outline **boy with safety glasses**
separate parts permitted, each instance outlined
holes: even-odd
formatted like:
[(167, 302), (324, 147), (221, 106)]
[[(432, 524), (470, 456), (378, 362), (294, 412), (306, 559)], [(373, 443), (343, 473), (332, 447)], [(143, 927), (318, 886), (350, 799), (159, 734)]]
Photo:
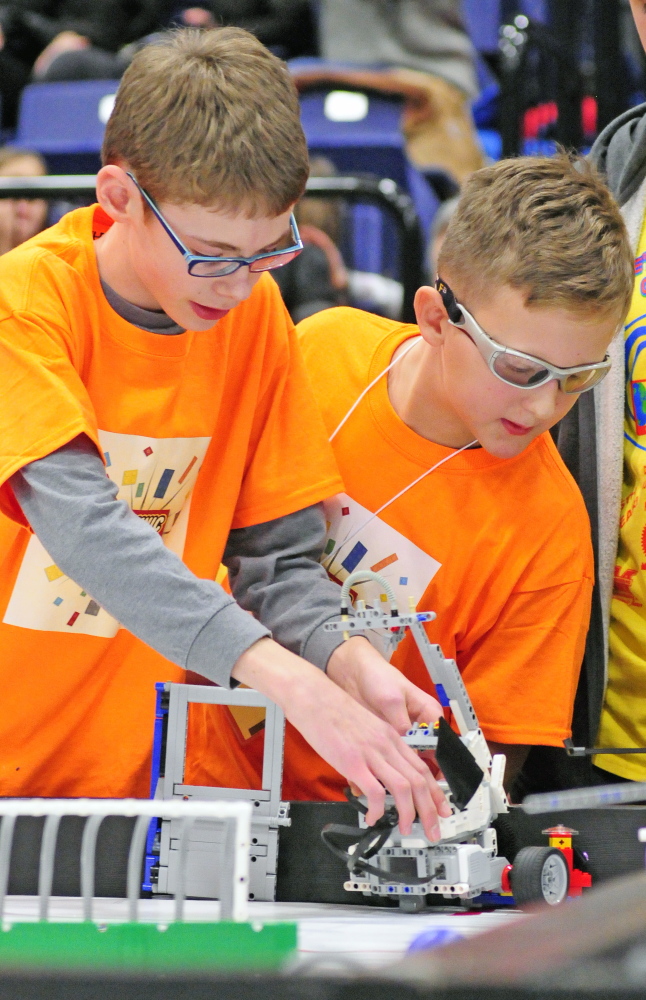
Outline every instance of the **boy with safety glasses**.
[[(386, 575), (402, 599), (412, 594), (418, 608), (437, 612), (428, 634), (459, 666), (492, 751), (507, 753), (507, 785), (519, 773), (531, 745), (561, 746), (570, 733), (572, 708), (588, 625), (593, 573), (590, 527), (581, 495), (559, 456), (549, 432), (581, 396), (602, 380), (609, 370), (608, 346), (627, 309), (631, 285), (631, 261), (621, 216), (604, 184), (589, 167), (563, 156), (507, 160), (476, 172), (466, 184), (440, 251), (436, 286), (419, 288), (415, 302), (417, 327), (350, 309), (329, 310), (302, 321), (298, 328), (307, 366), (347, 491), (327, 504), (328, 539), (322, 564), (336, 580), (366, 566)], [(392, 661), (415, 684), (431, 690), (415, 645), (405, 638)], [(357, 590), (370, 603), (379, 597), (368, 585)]]
[[(322, 627), (338, 610), (338, 593), (319, 564), (325, 531), (321, 501), (343, 488), (276, 283), (263, 272), (290, 262), (302, 248), (292, 212), (307, 179), (308, 161), (295, 90), (285, 66), (246, 31), (180, 31), (139, 51), (123, 78), (106, 131), (95, 205), (72, 212), (54, 227), (1, 259), (0, 272), (0, 667), (3, 694), (0, 712), (0, 795), (143, 796), (148, 794), (155, 681), (183, 680), (186, 668), (223, 686), (243, 682), (268, 694), (315, 749), (368, 796), (373, 821), (382, 811), (386, 788), (395, 795), (405, 829), (418, 811), (430, 836), (438, 837), (437, 814), (450, 810), (428, 769), (398, 736), (415, 719), (434, 721), (440, 706), (382, 659), (365, 639), (342, 640)], [(222, 728), (220, 746), (204, 748), (202, 757), (215, 754), (224, 784), (243, 784), (235, 734)], [(235, 601), (214, 581), (222, 560), (227, 565)]]

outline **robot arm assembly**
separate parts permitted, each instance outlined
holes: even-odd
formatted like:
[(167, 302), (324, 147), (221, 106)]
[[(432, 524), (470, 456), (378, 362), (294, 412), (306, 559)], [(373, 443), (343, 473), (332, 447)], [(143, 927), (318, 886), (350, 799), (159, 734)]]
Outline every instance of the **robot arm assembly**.
[[(433, 612), (399, 612), (393, 590), (385, 579), (372, 572), (359, 571), (347, 577), (341, 592), (341, 621), (328, 623), (325, 629), (342, 631), (345, 637), (373, 629), (387, 629), (399, 642), (408, 627), (412, 634), (442, 705), (450, 709), (459, 731), (457, 735), (443, 718), (431, 729), (423, 724), (415, 724), (402, 739), (415, 750), (434, 750), (445, 779), (440, 782), (454, 811), (449, 818), (440, 818), (441, 841), (433, 843), (426, 838), (420, 823), (415, 823), (409, 837), (402, 837), (397, 825), (398, 818), (391, 797), (387, 797), (386, 813), (374, 827), (365, 826), (365, 807), (352, 797), (361, 814), (358, 828), (333, 825), (324, 829), (323, 838), (332, 851), (346, 861), (351, 877), (345, 884), (347, 890), (396, 897), (404, 909), (419, 909), (428, 894), (472, 898), (485, 891), (502, 891), (502, 873), (508, 866), (507, 859), (497, 857), (496, 835), (490, 823), (509, 807), (503, 785), (505, 758), (501, 754), (492, 758), (455, 661), (445, 658), (440, 647), (430, 642), (423, 625), (436, 617)], [(388, 611), (366, 607), (363, 601), (357, 601), (354, 618), (349, 616), (349, 596), (352, 585), (367, 579), (375, 580), (383, 588), (382, 603), (390, 605)], [(355, 840), (344, 849), (338, 839)]]

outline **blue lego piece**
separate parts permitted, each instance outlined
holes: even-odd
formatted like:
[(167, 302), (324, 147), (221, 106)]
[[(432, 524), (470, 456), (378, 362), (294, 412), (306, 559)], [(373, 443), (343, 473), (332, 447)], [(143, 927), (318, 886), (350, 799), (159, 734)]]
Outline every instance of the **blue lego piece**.
[[(154, 798), (162, 766), (162, 750), (164, 723), (168, 713), (168, 707), (163, 705), (163, 698), (165, 683), (155, 683), (156, 695), (156, 701), (151, 772), (150, 799)], [(158, 857), (153, 851), (155, 840), (162, 822), (157, 818), (153, 818), (150, 823), (147, 834), (142, 889), (148, 892), (152, 891), (150, 871), (151, 867), (158, 863)]]
[(442, 684), (438, 683), (435, 686), (438, 700), (443, 707), (450, 707), (450, 701), (448, 697)]
[(472, 903), (484, 906), (505, 907), (515, 907), (516, 905), (513, 896), (504, 895), (494, 892), (484, 892), (473, 898)]
[(169, 710), (162, 703), (165, 686), (164, 682), (155, 683), (156, 696), (155, 717), (154, 725), (150, 793), (150, 798), (154, 798), (161, 769), (161, 757), (164, 722)]

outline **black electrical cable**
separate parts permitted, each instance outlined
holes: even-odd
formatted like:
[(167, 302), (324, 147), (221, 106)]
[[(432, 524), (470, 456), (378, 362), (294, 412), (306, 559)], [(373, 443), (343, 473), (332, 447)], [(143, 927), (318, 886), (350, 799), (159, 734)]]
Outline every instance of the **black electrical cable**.
[[(382, 817), (372, 826), (364, 828), (341, 824), (327, 824), (321, 832), (321, 837), (327, 848), (337, 857), (345, 863), (351, 876), (357, 878), (367, 873), (378, 876), (381, 881), (388, 884), (415, 885), (423, 885), (430, 881), (429, 875), (422, 877), (412, 876), (404, 878), (398, 877), (368, 862), (383, 846), (398, 823), (399, 819), (396, 807), (392, 806), (387, 809)], [(346, 798), (357, 810), (365, 815), (368, 808), (347, 788), (345, 792)], [(346, 850), (333, 839), (334, 835), (357, 838)]]

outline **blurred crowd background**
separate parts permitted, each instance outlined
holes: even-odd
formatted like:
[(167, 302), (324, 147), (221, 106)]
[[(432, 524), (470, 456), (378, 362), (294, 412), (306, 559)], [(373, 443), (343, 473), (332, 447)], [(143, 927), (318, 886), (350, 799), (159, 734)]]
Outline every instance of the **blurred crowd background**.
[[(485, 162), (517, 153), (550, 153), (559, 144), (585, 152), (603, 126), (620, 112), (644, 99), (645, 62), (630, 16), (628, 0), (204, 0), (192, 6), (172, 0), (20, 0), (0, 5), (0, 178), (92, 173), (98, 168), (101, 136), (121, 76), (139, 47), (155, 43), (160, 33), (181, 25), (205, 29), (222, 24), (247, 28), (287, 62), (301, 95), (303, 124), (310, 148), (313, 179), (297, 213), (307, 251), (277, 274), (286, 303), (295, 320), (333, 304), (352, 303), (395, 317), (410, 319), (414, 287), (432, 276), (437, 249), (466, 177)], [(56, 198), (0, 198), (0, 254), (34, 234), (84, 196), (55, 192)]]

